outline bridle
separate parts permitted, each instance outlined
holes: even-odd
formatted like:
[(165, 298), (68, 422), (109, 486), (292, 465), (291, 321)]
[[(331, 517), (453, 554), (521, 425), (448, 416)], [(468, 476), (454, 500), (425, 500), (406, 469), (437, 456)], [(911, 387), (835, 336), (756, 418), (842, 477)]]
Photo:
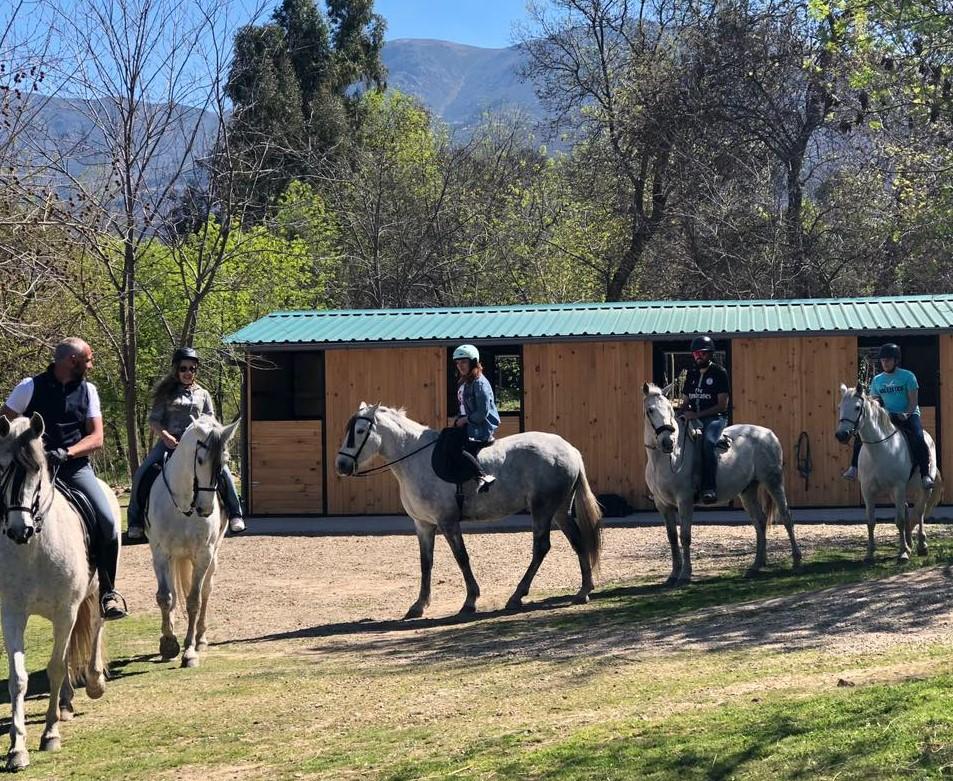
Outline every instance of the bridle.
[[(355, 414), (350, 418), (346, 427), (347, 435), (345, 447), (349, 449), (354, 449), (356, 438), (356, 425), (359, 420), (367, 421), (368, 425), (361, 444), (353, 454), (342, 449), (338, 451), (338, 455), (350, 458), (354, 461), (355, 470), (358, 468), (360, 456), (370, 437), (372, 429), (377, 424), (374, 416), (369, 417), (365, 415)], [(361, 477), (370, 476), (381, 472), (436, 444), (436, 439), (423, 445), (397, 459), (361, 472), (357, 471), (351, 472), (350, 477)]]
[[(657, 426), (652, 419), (652, 413), (655, 409), (649, 409), (645, 411), (646, 418), (653, 429), (657, 440), (661, 434), (667, 432), (672, 434), (676, 434), (677, 430), (675, 426), (664, 422)], [(681, 433), (681, 442), (678, 443), (678, 452), (680, 457), (670, 461), (670, 466), (673, 474), (680, 472), (684, 464), (684, 443), (688, 428), (686, 424)], [(645, 448), (651, 450), (660, 450), (659, 446), (645, 444)], [(678, 464), (676, 467), (676, 460)]]
[(168, 459), (163, 463), (161, 471), (162, 478), (171, 500), (176, 509), (186, 517), (190, 517), (196, 508), (199, 496), (202, 492), (209, 493), (217, 492), (221, 473), (221, 469), (213, 463), (212, 476), (212, 484), (208, 486), (200, 486), (198, 482), (197, 470), (198, 464), (198, 455), (200, 449), (210, 450), (208, 443), (202, 440), (197, 440), (193, 460), (193, 492), (190, 506), (186, 510), (179, 507), (166, 475), (166, 466)]
[(29, 506), (22, 504), (6, 505), (8, 490), (12, 498), (21, 494), (23, 486), (26, 480), (27, 468), (14, 458), (0, 475), (0, 512), (2, 516), (0, 523), (0, 532), (8, 526), (10, 512), (21, 512), (29, 514), (33, 520), (33, 532), (37, 535), (41, 532), (47, 515), (55, 499), (55, 491), (51, 489), (49, 499), (41, 509), (42, 478), (38, 479), (32, 500)]
[(893, 432), (880, 440), (870, 441), (863, 440), (859, 433), (859, 429), (862, 420), (866, 414), (867, 405), (868, 401), (862, 397), (854, 396), (861, 399), (861, 407), (860, 411), (855, 419), (841, 417), (838, 422), (850, 424), (851, 428), (847, 432), (848, 438), (856, 433), (862, 444), (880, 444), (890, 439), (900, 431), (899, 427), (895, 425)]

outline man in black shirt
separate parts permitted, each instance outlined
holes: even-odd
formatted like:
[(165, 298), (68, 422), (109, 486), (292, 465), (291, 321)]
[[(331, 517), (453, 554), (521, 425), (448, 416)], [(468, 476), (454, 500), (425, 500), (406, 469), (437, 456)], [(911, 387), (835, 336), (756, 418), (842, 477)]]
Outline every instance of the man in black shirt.
[(717, 500), (716, 481), (717, 458), (715, 452), (715, 445), (719, 440), (726, 425), (729, 400), (729, 378), (725, 369), (712, 361), (715, 348), (713, 340), (708, 336), (698, 336), (691, 342), (691, 352), (696, 366), (688, 372), (683, 391), (682, 417), (687, 421), (697, 420), (703, 430), (701, 490), (701, 499), (704, 504), (712, 504)]

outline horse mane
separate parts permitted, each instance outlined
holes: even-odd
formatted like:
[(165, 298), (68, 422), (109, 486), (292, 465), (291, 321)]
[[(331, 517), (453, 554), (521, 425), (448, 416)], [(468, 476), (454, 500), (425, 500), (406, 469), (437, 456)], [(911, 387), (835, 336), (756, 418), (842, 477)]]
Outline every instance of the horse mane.
[(227, 445), (223, 440), (223, 426), (213, 415), (203, 414), (194, 420), (192, 425), (203, 428), (208, 427), (208, 432), (205, 441), (211, 462), (210, 464), (213, 475), (220, 472), (227, 455), (226, 449)]
[(889, 412), (883, 405), (875, 401), (868, 396), (865, 396), (866, 403), (873, 411), (872, 413), (876, 419), (877, 423), (883, 428), (886, 428), (887, 424), (893, 425)]
[(653, 383), (646, 383), (648, 390), (645, 396), (660, 396), (664, 398), (665, 396), (662, 389), (658, 386)]
[(30, 419), (20, 416), (10, 422), (10, 452), (12, 460), (24, 468), (33, 471), (43, 471), (46, 461), (41, 437), (29, 437)]

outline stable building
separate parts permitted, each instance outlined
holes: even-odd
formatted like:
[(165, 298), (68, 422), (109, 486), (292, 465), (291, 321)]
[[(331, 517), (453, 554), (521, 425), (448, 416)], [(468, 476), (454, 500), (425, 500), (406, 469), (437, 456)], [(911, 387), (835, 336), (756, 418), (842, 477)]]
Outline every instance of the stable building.
[(689, 363), (688, 341), (697, 334), (711, 334), (731, 379), (731, 421), (766, 425), (775, 431), (784, 447), (787, 495), (793, 508), (861, 505), (859, 487), (840, 478), (850, 452), (834, 440), (840, 385), (871, 377), (877, 348), (888, 340), (901, 345), (904, 365), (918, 376), (924, 427), (936, 438), (941, 469), (953, 470), (953, 294), (849, 299), (607, 303), (387, 310), (275, 311), (227, 337), (226, 342), (243, 351), (243, 496), (253, 515), (333, 515), (402, 513), (396, 481), (388, 472), (364, 479), (337, 478), (333, 465), (347, 422), (362, 401), (406, 408), (409, 416), (432, 427), (445, 427), (455, 411), (455, 383), (451, 352), (459, 343), (475, 343), (497, 395), (503, 419), (497, 438), (529, 429), (559, 433), (581, 450), (594, 492), (622, 496), (633, 508), (651, 509), (645, 483), (641, 387), (645, 380), (668, 386)]

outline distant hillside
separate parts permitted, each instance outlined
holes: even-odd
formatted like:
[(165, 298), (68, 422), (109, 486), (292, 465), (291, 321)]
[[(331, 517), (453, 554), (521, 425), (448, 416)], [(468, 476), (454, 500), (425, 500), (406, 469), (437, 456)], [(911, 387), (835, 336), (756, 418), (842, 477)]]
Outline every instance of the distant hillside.
[(519, 72), (526, 59), (526, 52), (519, 46), (500, 49), (487, 49), (438, 40), (400, 39), (385, 43), (382, 58), (388, 70), (388, 85), (417, 97), (438, 116), (452, 126), (464, 128), (474, 126), (486, 111), (519, 110), (534, 119), (541, 119), (545, 113), (534, 93), (533, 85), (520, 80)]

